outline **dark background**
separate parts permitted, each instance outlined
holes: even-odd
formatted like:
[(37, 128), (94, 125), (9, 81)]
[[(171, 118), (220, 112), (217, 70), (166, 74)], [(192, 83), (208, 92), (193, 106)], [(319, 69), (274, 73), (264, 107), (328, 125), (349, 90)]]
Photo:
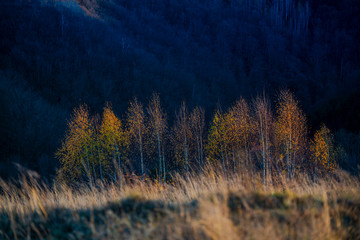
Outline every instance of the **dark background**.
[(134, 95), (146, 104), (153, 91), (159, 92), (164, 106), (172, 121), (173, 113), (183, 99), (191, 106), (200, 105), (206, 109), (208, 121), (219, 102), (225, 108), (241, 95), (249, 99), (264, 91), (274, 100), (279, 89), (287, 87), (295, 92), (308, 116), (312, 132), (323, 122), (334, 132), (337, 143), (343, 146), (347, 154), (340, 163), (341, 167), (356, 173), (360, 164), (360, 123), (360, 2), (356, 0), (154, 0), (87, 0), (67, 1), (1, 0), (0, 8), (0, 177), (5, 178), (16, 175), (13, 161), (38, 172), (45, 177), (51, 177), (58, 166), (54, 153), (61, 143), (72, 109), (83, 102), (88, 104), (93, 112), (101, 112), (105, 102), (110, 100), (117, 115), (124, 116), (129, 101)]

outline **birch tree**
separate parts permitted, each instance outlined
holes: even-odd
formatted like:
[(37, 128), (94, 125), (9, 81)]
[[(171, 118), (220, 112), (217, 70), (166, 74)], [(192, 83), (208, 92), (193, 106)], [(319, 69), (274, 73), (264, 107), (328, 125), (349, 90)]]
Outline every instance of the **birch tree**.
[(318, 174), (326, 173), (331, 172), (335, 169), (336, 165), (335, 156), (336, 155), (333, 140), (333, 136), (328, 128), (322, 123), (320, 130), (316, 131), (314, 135), (314, 139), (312, 140), (310, 149), (312, 154), (311, 158), (313, 162), (314, 166), (314, 177), (316, 178)]
[[(228, 112), (227, 123), (229, 125), (227, 128), (228, 134), (228, 138), (231, 142), (231, 146), (233, 154), (232, 153), (234, 161), (236, 157), (235, 154), (238, 155), (243, 154), (243, 159), (245, 163), (245, 167), (246, 171), (250, 170), (251, 166), (250, 144), (253, 133), (254, 126), (252, 118), (250, 113), (250, 109), (245, 99), (241, 98), (230, 108)], [(240, 156), (238, 158), (240, 161)]]
[(190, 148), (192, 136), (190, 122), (190, 118), (185, 102), (182, 102), (182, 103), (179, 109), (176, 114), (176, 123), (173, 130), (174, 134), (173, 139), (173, 143), (175, 154), (176, 161), (184, 166), (186, 172), (189, 172), (189, 158)]
[(130, 107), (129, 105), (127, 116), (127, 120), (128, 128), (131, 140), (138, 146), (138, 150), (140, 157), (140, 162), (142, 179), (144, 179), (144, 137), (147, 131), (147, 128), (145, 119), (145, 115), (143, 105), (139, 102), (137, 98), (135, 97), (133, 101), (130, 102)]
[(128, 135), (125, 130), (124, 130), (120, 119), (116, 117), (111, 107), (108, 103), (103, 111), (102, 120), (99, 130), (99, 136), (98, 138), (101, 143), (102, 148), (102, 152), (101, 157), (99, 160), (99, 168), (101, 176), (103, 175), (103, 171), (110, 172), (111, 166), (114, 166), (113, 177), (116, 182), (118, 178), (121, 181), (122, 171), (122, 159), (124, 162), (129, 146), (129, 140)]
[(300, 108), (298, 102), (290, 91), (286, 90), (282, 90), (280, 93), (277, 111), (276, 128), (276, 136), (281, 159), (286, 159), (286, 167), (289, 178), (293, 177), (296, 165), (297, 164), (301, 164), (305, 156), (307, 136), (306, 118), (303, 112)]
[(67, 183), (71, 183), (82, 179), (84, 173), (85, 173), (92, 188), (93, 186), (95, 172), (90, 165), (95, 164), (94, 159), (90, 151), (92, 147), (94, 131), (93, 124), (90, 118), (87, 105), (83, 104), (76, 108), (73, 112), (69, 122), (68, 123), (68, 129), (65, 135), (65, 138), (60, 149), (56, 152), (56, 156), (59, 160), (61, 165), (59, 172), (59, 178)]
[(217, 110), (214, 115), (209, 132), (206, 147), (208, 158), (209, 161), (214, 164), (218, 164), (219, 159), (220, 160), (224, 172), (226, 171), (225, 164), (225, 148), (226, 148), (224, 139), (225, 137), (226, 132), (225, 117), (223, 113), (222, 114), (220, 110)]
[(153, 93), (152, 97), (149, 103), (148, 110), (147, 108), (149, 115), (149, 122), (150, 132), (155, 139), (157, 145), (158, 155), (159, 168), (158, 169), (159, 181), (165, 181), (166, 179), (166, 168), (165, 163), (162, 152), (165, 150), (161, 148), (163, 139), (167, 126), (166, 119), (166, 115), (161, 108), (160, 99), (159, 95), (157, 93)]
[(233, 165), (233, 169), (234, 175), (236, 172), (236, 163), (239, 158), (237, 155), (239, 154), (240, 144), (241, 139), (240, 136), (241, 134), (239, 126), (238, 121), (236, 121), (235, 116), (234, 109), (230, 108), (224, 117), (225, 131), (225, 133), (223, 137), (224, 147), (223, 146), (225, 158), (227, 161), (228, 165), (230, 165), (228, 161), (229, 161), (229, 155), (228, 151), (232, 152), (231, 153), (232, 161)]
[(204, 141), (205, 121), (205, 110), (201, 107), (196, 107), (192, 112), (190, 116), (190, 132), (193, 136), (194, 145), (196, 149), (196, 152), (194, 158), (196, 158), (199, 167), (202, 167), (204, 163)]
[(266, 181), (271, 174), (271, 157), (270, 148), (272, 140), (273, 118), (269, 102), (265, 95), (261, 96), (257, 96), (253, 103), (254, 109), (254, 116), (256, 128), (257, 142), (261, 150), (262, 165), (263, 171), (263, 179), (265, 185)]

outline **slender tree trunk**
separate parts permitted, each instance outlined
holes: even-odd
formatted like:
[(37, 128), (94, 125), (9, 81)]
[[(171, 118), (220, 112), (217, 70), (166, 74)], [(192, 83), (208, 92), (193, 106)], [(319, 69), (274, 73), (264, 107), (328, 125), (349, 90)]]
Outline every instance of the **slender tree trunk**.
[(203, 151), (203, 147), (202, 136), (200, 132), (200, 156), (202, 167), (204, 164)]
[(86, 156), (87, 166), (87, 173), (91, 188), (93, 191), (93, 183), (91, 175), (91, 170), (88, 156)]
[(197, 139), (197, 149), (198, 155), (197, 159), (199, 161), (197, 161), (200, 168), (201, 164), (201, 160), (200, 145), (200, 141), (199, 137), (200, 139), (200, 135)]
[(103, 184), (103, 177), (102, 166), (101, 157), (99, 153), (99, 149), (97, 152), (98, 152), (97, 156), (98, 154), (99, 164), (100, 179)]
[(290, 123), (290, 136), (289, 149), (289, 153), (288, 157), (289, 155), (290, 170), (290, 179), (292, 175), (292, 161), (291, 157), (292, 145), (292, 127)]
[[(93, 158), (92, 165), (94, 177), (94, 185), (96, 189), (97, 187), (97, 183), (96, 182), (97, 178), (95, 165), (95, 161)], [(94, 157), (93, 150), (92, 148), (91, 151), (91, 156)]]
[(229, 170), (231, 169), (230, 163), (228, 162), (230, 162), (229, 159), (229, 155), (226, 147), (224, 145), (225, 157), (225, 162), (226, 160), (225, 167), (230, 169), (226, 169)]
[(223, 150), (223, 146), (221, 142), (221, 149), (222, 163), (223, 170), (226, 175), (225, 163)]
[(289, 147), (289, 143), (286, 143), (286, 151), (287, 165), (287, 170), (288, 174), (287, 172), (288, 178), (290, 178), (290, 169), (289, 154), (289, 150), (290, 152)]
[(142, 139), (141, 132), (140, 128), (138, 133), (139, 139), (139, 148), (140, 152), (141, 164), (141, 168), (142, 180), (144, 180), (144, 169), (143, 158), (142, 143)]
[(114, 171), (114, 175), (115, 185), (117, 182), (117, 174), (116, 167), (117, 169), (116, 164), (116, 152), (114, 148), (113, 153), (113, 157)]
[(325, 140), (327, 146), (328, 160), (327, 158), (328, 162), (327, 160), (328, 165), (331, 164), (330, 152), (330, 148), (329, 141), (327, 138), (326, 141)]
[(268, 121), (267, 117), (268, 115), (268, 111), (266, 107), (265, 114), (265, 123), (264, 121), (265, 129), (265, 158), (266, 178), (266, 184), (268, 184), (269, 178), (269, 164), (268, 164), (270, 160), (269, 151), (269, 138)]
[(119, 148), (117, 144), (115, 142), (116, 151), (117, 155), (118, 169), (119, 173), (118, 171), (119, 174), (120, 188), (122, 184), (121, 180), (122, 182), (122, 176), (121, 165), (121, 161), (120, 157)]
[(247, 150), (246, 145), (243, 149), (243, 150), (245, 154), (245, 166), (246, 174), (250, 173), (249, 172), (248, 165)]
[(100, 178), (101, 182), (103, 182), (103, 177), (102, 168), (101, 159), (99, 159), (99, 164)]
[(250, 169), (250, 156), (248, 144), (248, 142), (246, 139), (245, 144), (245, 150), (246, 166), (246, 171), (248, 174), (249, 172), (251, 176), (252, 174), (252, 169)]
[(253, 170), (252, 166), (251, 157), (249, 146), (247, 143), (246, 147), (247, 159), (247, 163), (250, 173), (251, 178), (253, 175)]
[(225, 176), (226, 176), (225, 167), (224, 156), (223, 149), (223, 145), (222, 140), (220, 135), (220, 143), (221, 151), (222, 165)]
[(184, 146), (185, 162), (185, 167), (187, 172), (189, 172), (189, 168), (188, 155), (187, 142), (186, 133), (184, 133)]
[(267, 174), (268, 180), (268, 184), (270, 183), (271, 185), (272, 181), (272, 170), (270, 160), (268, 157), (267, 163), (267, 167), (268, 171)]
[(94, 161), (93, 160), (92, 164), (94, 175), (94, 185), (96, 189), (97, 187), (96, 178), (97, 180), (96, 174)]
[(159, 182), (161, 181), (162, 177), (162, 167), (161, 152), (161, 147), (160, 147), (161, 145), (159, 133), (157, 133), (158, 150), (159, 158)]
[(236, 164), (235, 155), (234, 146), (232, 146), (232, 150), (233, 160), (233, 172), (235, 176), (236, 173)]
[(266, 184), (266, 173), (265, 156), (265, 147), (264, 136), (263, 127), (262, 118), (260, 114), (259, 113), (260, 125), (261, 138), (262, 144), (262, 150), (263, 166), (263, 183)]
[(166, 172), (165, 159), (164, 148), (164, 144), (163, 146), (163, 157), (162, 155), (163, 163), (163, 172), (164, 174), (163, 179), (165, 180), (163, 180), (165, 184), (166, 180)]
[(295, 171), (296, 159), (296, 149), (297, 148), (293, 147), (294, 148), (293, 152), (293, 156), (292, 160), (293, 158), (292, 165), (292, 177), (296, 176), (295, 175)]

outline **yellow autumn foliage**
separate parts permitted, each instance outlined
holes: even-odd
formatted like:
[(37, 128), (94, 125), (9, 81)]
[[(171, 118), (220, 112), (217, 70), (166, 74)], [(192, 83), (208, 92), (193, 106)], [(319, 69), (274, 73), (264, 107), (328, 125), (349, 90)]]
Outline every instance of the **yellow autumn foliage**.
[(305, 159), (306, 146), (307, 142), (307, 132), (306, 119), (305, 115), (299, 106), (299, 103), (291, 92), (287, 90), (280, 91), (278, 106), (277, 111), (277, 118), (275, 126), (275, 131), (279, 155), (283, 155), (286, 162), (282, 163), (284, 167), (286, 166), (289, 176), (293, 175), (295, 170), (300, 166)]
[(333, 137), (329, 129), (323, 124), (319, 130), (315, 132), (313, 141), (312, 141), (310, 149), (312, 154), (312, 159), (315, 166), (321, 172), (332, 172), (336, 167), (335, 159), (335, 155), (333, 141)]
[(89, 116), (88, 109), (87, 105), (83, 104), (74, 110), (70, 120), (68, 123), (68, 129), (66, 133), (65, 138), (60, 149), (56, 153), (56, 157), (60, 160), (61, 168), (59, 173), (59, 177), (66, 182), (73, 181), (80, 178), (87, 168), (87, 171), (89, 171), (93, 160), (91, 156), (91, 148), (93, 143), (93, 139), (94, 131), (93, 124)]
[(99, 164), (102, 164), (103, 168), (102, 170), (109, 171), (115, 161), (120, 168), (120, 161), (124, 159), (126, 156), (127, 151), (129, 147), (129, 139), (128, 135), (124, 129), (120, 120), (116, 116), (112, 110), (111, 106), (108, 104), (104, 108), (101, 125), (100, 126), (98, 136), (98, 140), (100, 141), (101, 151), (99, 162)]

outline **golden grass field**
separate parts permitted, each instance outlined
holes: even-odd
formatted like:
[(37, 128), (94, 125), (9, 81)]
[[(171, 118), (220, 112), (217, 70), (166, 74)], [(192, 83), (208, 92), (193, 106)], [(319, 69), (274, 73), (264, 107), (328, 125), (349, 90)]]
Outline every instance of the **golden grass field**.
[(163, 184), (138, 181), (129, 183), (101, 185), (92, 190), (84, 186), (74, 190), (62, 185), (47, 187), (33, 176), (23, 176), (19, 185), (1, 182), (0, 209), (0, 239), (360, 239), (360, 185), (358, 179), (340, 170), (336, 170), (334, 174), (314, 181), (305, 175), (298, 175), (296, 179), (289, 180), (285, 176), (278, 176), (264, 185), (260, 176), (254, 173), (239, 173), (235, 175), (226, 175), (209, 167), (201, 173), (182, 176), (174, 175), (172, 183)]

